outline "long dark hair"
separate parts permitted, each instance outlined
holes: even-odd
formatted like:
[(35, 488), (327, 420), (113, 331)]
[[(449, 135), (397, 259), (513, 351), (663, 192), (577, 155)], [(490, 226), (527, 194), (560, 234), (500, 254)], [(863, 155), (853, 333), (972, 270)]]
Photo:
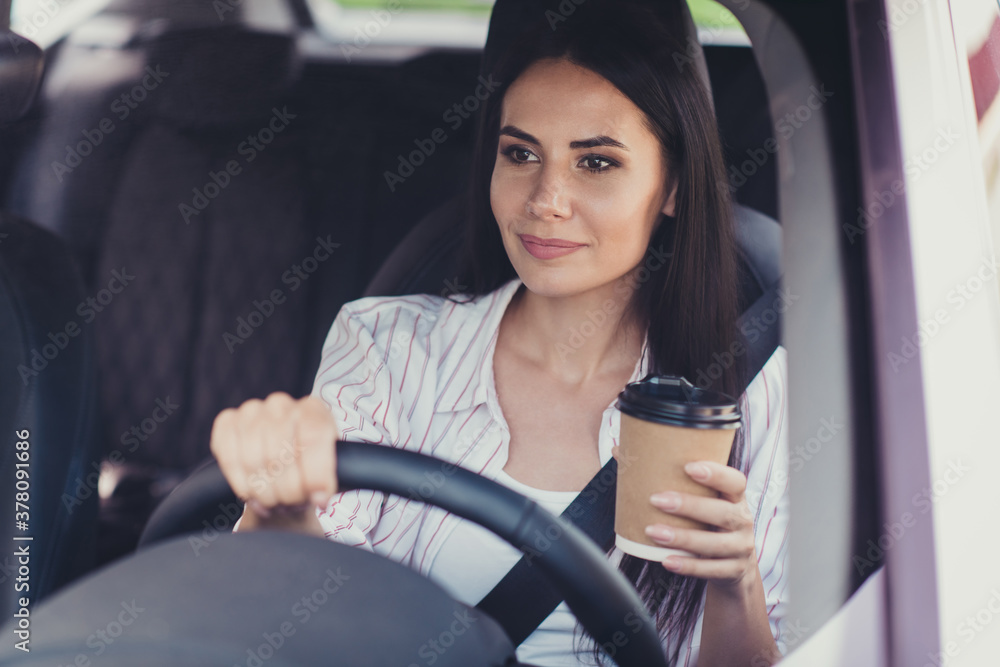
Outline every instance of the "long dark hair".
[[(738, 339), (739, 268), (732, 211), (718, 131), (708, 92), (691, 57), (677, 0), (663, 3), (655, 10), (629, 2), (588, 0), (567, 17), (539, 9), (538, 26), (528, 26), (491, 72), (500, 85), (484, 104), (479, 121), (470, 191), (466, 246), (460, 279), (473, 297), (491, 292), (517, 276), (506, 252), (490, 203), (490, 185), (497, 149), (502, 100), (509, 85), (534, 62), (546, 58), (564, 59), (603, 76), (643, 112), (649, 127), (658, 139), (677, 188), (674, 217), (663, 217), (649, 242), (649, 249), (665, 249), (669, 259), (663, 268), (640, 275), (625, 317), (647, 330), (650, 374), (680, 374), (690, 379), (715, 376), (709, 388), (737, 396), (744, 388), (742, 356), (725, 354)], [(658, 563), (624, 555), (619, 566), (646, 604), (666, 645), (670, 665), (677, 662), (680, 643), (694, 631), (706, 582), (670, 573)], [(742, 460), (745, 428), (739, 430), (728, 465), (735, 466)], [(594, 647), (594, 658), (600, 660), (600, 647)], [(719, 358), (733, 361), (720, 365)]]

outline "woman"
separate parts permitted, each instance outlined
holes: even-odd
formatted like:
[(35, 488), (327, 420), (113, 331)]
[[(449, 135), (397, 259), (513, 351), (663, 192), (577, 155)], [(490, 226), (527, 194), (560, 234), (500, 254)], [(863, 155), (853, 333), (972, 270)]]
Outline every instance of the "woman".
[[(219, 414), (211, 445), (229, 482), (248, 505), (237, 530), (271, 527), (301, 530), (380, 553), (432, 577), (465, 603), (475, 604), (504, 576), (520, 555), (475, 525), (417, 501), (368, 491), (335, 492), (333, 438), (375, 442), (431, 454), (511, 486), (559, 514), (615, 452), (620, 423), (613, 402), (626, 383), (656, 372), (696, 377), (738, 338), (738, 263), (721, 151), (708, 96), (695, 69), (673, 56), (687, 51), (656, 16), (640, 8), (590, 0), (565, 21), (527, 32), (502, 60), (494, 77), (502, 83), (483, 106), (473, 177), (465, 281), (473, 287), (465, 297), (364, 298), (344, 305), (329, 333), (312, 396), (297, 401), (280, 393)], [(784, 492), (766, 492), (770, 478), (785, 479), (783, 350), (778, 350), (740, 399), (745, 420), (727, 466), (705, 462), (688, 467), (691, 478), (719, 493), (719, 498), (698, 498), (665, 491), (650, 499), (658, 509), (716, 526), (714, 530), (671, 530), (660, 523), (646, 529), (654, 540), (698, 555), (650, 563), (613, 550), (609, 555), (637, 587), (654, 616), (672, 665), (764, 665), (779, 657), (787, 508)], [(579, 665), (599, 656), (575, 630), (563, 604), (518, 649), (519, 660), (540, 665)], [(740, 363), (733, 363), (712, 387), (735, 395), (744, 387)]]

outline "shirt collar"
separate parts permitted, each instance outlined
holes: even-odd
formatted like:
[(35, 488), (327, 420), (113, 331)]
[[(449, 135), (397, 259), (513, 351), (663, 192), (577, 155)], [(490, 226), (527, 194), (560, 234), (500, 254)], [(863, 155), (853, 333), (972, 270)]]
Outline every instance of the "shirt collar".
[[(476, 355), (476, 370), (467, 383), (456, 381), (458, 366), (474, 363), (467, 359), (459, 358), (452, 372), (441, 380), (447, 384), (438, 401), (434, 412), (450, 412), (466, 410), (487, 402), (487, 393), (493, 373), (493, 359), (500, 323), (508, 305), (523, 282), (515, 277), (490, 294), (481, 296), (468, 305), (475, 310), (460, 321), (465, 324), (476, 321), (482, 322), (483, 329), (476, 334), (475, 327), (463, 327), (471, 330), (464, 337), (460, 331), (454, 334), (454, 343), (448, 355), (462, 356), (463, 352)], [(644, 378), (648, 371), (648, 335), (644, 340), (640, 358), (629, 382), (634, 382)], [(468, 348), (475, 341), (488, 341), (476, 349)]]

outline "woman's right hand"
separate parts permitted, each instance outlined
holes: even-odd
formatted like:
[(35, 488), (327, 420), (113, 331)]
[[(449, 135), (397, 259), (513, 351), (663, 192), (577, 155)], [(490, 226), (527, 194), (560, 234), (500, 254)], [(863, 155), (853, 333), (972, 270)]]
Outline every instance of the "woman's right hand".
[(299, 528), (316, 533), (319, 526), (314, 511), (315, 506), (325, 506), (336, 491), (334, 442), (340, 437), (335, 419), (326, 404), (319, 397), (311, 396), (296, 400), (287, 394), (278, 392), (263, 399), (250, 399), (238, 407), (224, 410), (215, 418), (211, 436), (211, 450), (232, 489), (248, 505), (239, 528), (246, 530), (261, 526)]

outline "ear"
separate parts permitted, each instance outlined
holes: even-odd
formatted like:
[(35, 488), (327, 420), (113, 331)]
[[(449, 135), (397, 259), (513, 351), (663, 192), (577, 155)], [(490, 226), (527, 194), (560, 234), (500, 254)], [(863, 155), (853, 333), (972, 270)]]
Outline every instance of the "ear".
[(675, 213), (675, 204), (678, 184), (677, 184), (676, 180), (667, 187), (671, 188), (665, 203), (661, 210), (662, 213), (670, 217), (674, 217)]

